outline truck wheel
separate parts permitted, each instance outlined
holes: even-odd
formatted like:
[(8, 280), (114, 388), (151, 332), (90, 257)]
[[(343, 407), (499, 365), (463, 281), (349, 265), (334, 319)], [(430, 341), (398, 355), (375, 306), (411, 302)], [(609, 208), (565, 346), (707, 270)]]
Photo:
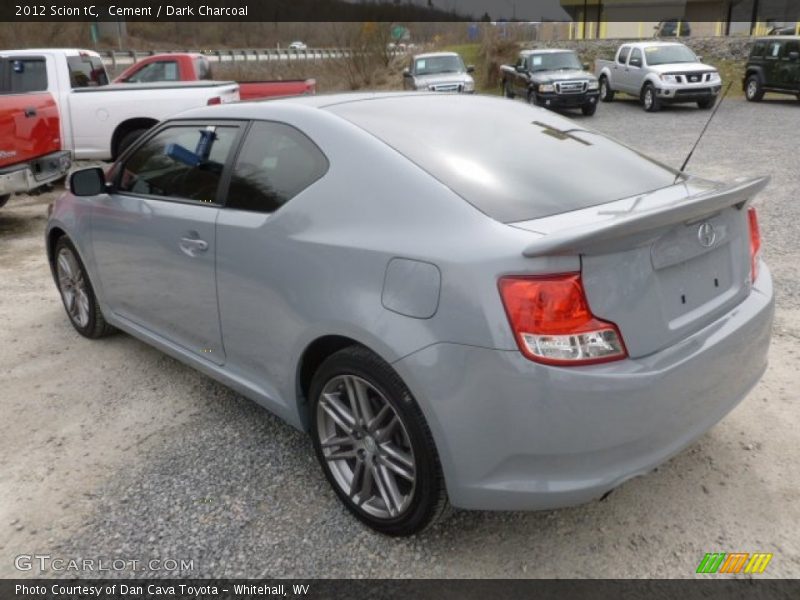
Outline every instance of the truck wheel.
[(701, 109), (705, 110), (709, 109), (713, 107), (715, 103), (715, 98), (710, 98), (702, 100), (701, 100), (697, 102), (698, 107)]
[(7, 203), (10, 198), (10, 194), (5, 194), (7, 195), (0, 195), (0, 208), (1, 208)]
[(504, 79), (503, 84), (503, 92), (505, 97), (511, 99), (513, 99), (515, 96), (508, 81)]
[(747, 101), (758, 102), (762, 100), (764, 95), (764, 91), (761, 85), (758, 75), (752, 74), (746, 79), (745, 93)]
[(609, 102), (613, 101), (615, 93), (610, 87), (606, 76), (600, 78), (599, 86), (600, 88), (600, 97), (601, 101), (605, 102)]
[(597, 107), (597, 103), (588, 103), (590, 104), (584, 104), (581, 108), (583, 116), (591, 116), (595, 114)]
[(661, 107), (660, 101), (653, 85), (649, 83), (644, 86), (641, 96), (641, 100), (646, 112), (657, 112)]
[(541, 106), (541, 105), (537, 98), (535, 91), (531, 90), (529, 90), (527, 94), (527, 101), (530, 105), (537, 106)]

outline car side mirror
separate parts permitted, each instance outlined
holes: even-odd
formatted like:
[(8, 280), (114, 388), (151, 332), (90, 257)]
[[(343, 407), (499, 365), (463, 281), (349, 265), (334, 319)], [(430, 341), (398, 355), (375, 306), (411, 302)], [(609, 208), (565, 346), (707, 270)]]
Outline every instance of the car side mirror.
[(789, 53), (788, 57), (790, 61), (797, 61), (800, 57), (800, 52), (796, 51), (793, 51)]
[(475, 69), (475, 66), (473, 65), (467, 65), (466, 70), (467, 73), (474, 73)]
[(642, 63), (640, 59), (631, 59), (629, 63), (630, 66), (637, 67), (641, 67)]
[(589, 71), (590, 67), (589, 63), (582, 63), (582, 67), (584, 71)]
[(696, 56), (697, 62), (702, 62), (703, 60), (703, 56)]
[(72, 173), (70, 177), (69, 184), (70, 190), (73, 195), (81, 197), (86, 196), (92, 196), (108, 192), (110, 187), (107, 183), (103, 169), (98, 167), (93, 167), (79, 170)]
[(525, 68), (524, 65), (515, 65), (515, 69), (516, 71), (521, 73), (524, 72)]
[(405, 68), (402, 73), (404, 78), (408, 78), (411, 77), (411, 73), (409, 68)]

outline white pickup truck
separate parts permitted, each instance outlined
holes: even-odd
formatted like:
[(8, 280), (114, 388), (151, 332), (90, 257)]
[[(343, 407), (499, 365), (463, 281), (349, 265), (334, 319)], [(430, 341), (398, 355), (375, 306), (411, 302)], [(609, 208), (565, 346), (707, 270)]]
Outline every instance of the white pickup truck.
[(712, 108), (720, 92), (722, 82), (718, 71), (712, 66), (705, 64), (685, 45), (672, 42), (647, 41), (623, 44), (619, 48), (613, 60), (596, 60), (595, 73), (599, 80), (601, 101), (611, 102), (616, 92), (622, 92), (638, 97), (647, 112), (657, 112), (663, 104), (694, 102), (702, 109)]
[(190, 108), (239, 100), (239, 88), (235, 82), (200, 81), (138, 85), (111, 84), (100, 56), (96, 52), (74, 49), (0, 50), (0, 206), (14, 193), (31, 191), (57, 180), (69, 169), (71, 159), (114, 159), (142, 133), (165, 117)]

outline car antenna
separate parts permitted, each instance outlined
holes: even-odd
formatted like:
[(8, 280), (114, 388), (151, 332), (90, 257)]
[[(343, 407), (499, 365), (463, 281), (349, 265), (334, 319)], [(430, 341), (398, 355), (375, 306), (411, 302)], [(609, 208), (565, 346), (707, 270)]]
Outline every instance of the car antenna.
[(715, 107), (712, 112), (694, 144), (685, 159), (676, 176), (674, 183), (676, 183), (682, 174), (707, 129), (714, 117), (717, 111), (727, 95), (733, 82), (731, 80), (726, 88), (720, 100)]

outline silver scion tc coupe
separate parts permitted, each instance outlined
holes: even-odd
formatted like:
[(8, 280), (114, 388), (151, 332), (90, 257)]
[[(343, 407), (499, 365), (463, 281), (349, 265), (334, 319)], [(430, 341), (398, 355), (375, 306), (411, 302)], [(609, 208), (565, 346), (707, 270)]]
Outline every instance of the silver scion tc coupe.
[(69, 318), (80, 334), (95, 339), (119, 328), (243, 393), (310, 435), (327, 480), (346, 507), (375, 530), (394, 535), (412, 534), (432, 523), (448, 503), (466, 509), (545, 509), (587, 502), (665, 461), (714, 425), (743, 399), (765, 370), (773, 313), (771, 275), (760, 257), (759, 231), (752, 201), (766, 179), (713, 182), (676, 171), (547, 110), (488, 97), (402, 93), (321, 96), (202, 108), (163, 122), (140, 139), (106, 172), (92, 168), (73, 173), (70, 192), (57, 199), (46, 229), (47, 254)]

